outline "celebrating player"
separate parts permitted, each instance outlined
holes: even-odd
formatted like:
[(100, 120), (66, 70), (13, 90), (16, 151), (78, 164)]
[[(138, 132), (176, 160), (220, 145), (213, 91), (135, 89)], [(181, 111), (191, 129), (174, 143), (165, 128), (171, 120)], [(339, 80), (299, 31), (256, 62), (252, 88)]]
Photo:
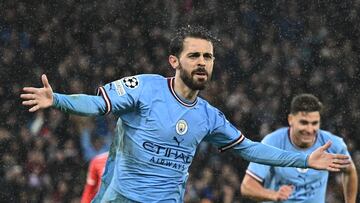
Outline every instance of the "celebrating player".
[[(243, 195), (259, 201), (271, 201), (321, 203), (325, 202), (325, 198), (328, 176), (328, 171), (299, 168), (279, 167), (250, 163), (242, 184), (241, 189)], [(322, 105), (316, 97), (310, 94), (302, 94), (295, 97), (291, 104), (291, 111), (288, 118), (289, 127), (279, 129), (268, 135), (263, 139), (263, 143), (286, 150), (307, 154), (311, 153), (318, 147), (329, 141), (333, 144), (326, 150), (329, 152), (349, 155), (347, 148), (342, 139), (326, 131), (319, 129), (320, 125), (320, 114)], [(348, 203), (355, 203), (356, 199), (358, 182), (355, 165), (352, 162), (348, 167), (344, 169), (342, 178), (345, 201)]]
[(217, 146), (220, 152), (232, 149), (238, 154), (247, 160), (269, 165), (307, 168), (326, 169), (332, 171), (338, 171), (349, 164), (348, 155), (325, 153), (332, 143), (326, 143), (309, 155), (281, 150), (274, 147), (251, 141), (225, 118), (224, 114), (198, 96), (199, 91), (204, 89), (211, 77), (214, 63), (214, 56), (213, 43), (217, 40), (208, 30), (198, 26), (187, 26), (180, 29), (175, 35), (170, 44), (170, 53), (168, 60), (175, 73), (175, 77), (167, 78), (153, 74), (139, 75), (122, 78), (98, 88), (98, 96), (80, 94), (74, 95), (66, 95), (53, 92), (46, 76), (42, 75), (43, 88), (27, 87), (23, 89), (25, 93), (21, 95), (24, 105), (30, 106), (30, 112), (52, 106), (65, 112), (88, 116), (103, 115), (111, 112), (119, 118), (117, 125), (117, 134), (114, 139), (110, 150), (100, 190), (96, 196), (94, 202), (106, 201), (113, 202), (183, 202), (188, 170), (194, 156), (197, 147), (201, 141), (207, 141)]

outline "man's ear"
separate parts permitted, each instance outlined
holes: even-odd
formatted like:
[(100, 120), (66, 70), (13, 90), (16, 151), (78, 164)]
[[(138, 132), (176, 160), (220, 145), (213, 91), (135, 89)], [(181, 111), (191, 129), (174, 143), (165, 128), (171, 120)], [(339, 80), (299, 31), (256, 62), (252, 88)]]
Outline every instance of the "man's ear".
[(288, 125), (291, 126), (292, 126), (293, 119), (293, 115), (292, 114), (288, 114)]
[(172, 55), (170, 55), (168, 59), (171, 66), (175, 69), (179, 66), (179, 60), (176, 56)]

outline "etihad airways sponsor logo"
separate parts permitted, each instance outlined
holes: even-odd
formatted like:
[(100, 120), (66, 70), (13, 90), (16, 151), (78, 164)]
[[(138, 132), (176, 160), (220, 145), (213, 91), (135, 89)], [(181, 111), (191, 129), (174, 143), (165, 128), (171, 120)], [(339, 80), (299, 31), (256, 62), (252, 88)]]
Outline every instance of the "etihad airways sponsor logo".
[[(168, 161), (166, 162), (175, 162), (185, 164), (190, 164), (193, 158), (193, 156), (188, 152), (184, 150), (171, 146), (163, 146), (149, 141), (145, 141), (143, 144), (143, 148), (147, 151), (152, 152), (150, 153), (154, 154), (158, 156), (152, 158), (153, 161), (158, 158), (163, 159)], [(165, 161), (155, 161), (155, 162), (162, 163)]]

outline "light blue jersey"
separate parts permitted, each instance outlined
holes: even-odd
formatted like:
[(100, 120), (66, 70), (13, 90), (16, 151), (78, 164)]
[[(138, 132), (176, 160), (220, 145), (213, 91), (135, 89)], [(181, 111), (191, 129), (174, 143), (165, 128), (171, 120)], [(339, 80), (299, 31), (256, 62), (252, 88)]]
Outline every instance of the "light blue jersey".
[(54, 93), (54, 106), (64, 111), (84, 115), (98, 115), (112, 112), (115, 116), (119, 117), (117, 125), (118, 131), (113, 141), (102, 180), (101, 188), (94, 202), (99, 202), (105, 200), (117, 200), (116, 193), (123, 198), (137, 202), (164, 202), (168, 203), (183, 202), (185, 187), (188, 176), (188, 170), (196, 151), (197, 147), (202, 140), (207, 141), (217, 146), (221, 152), (232, 148), (245, 159), (251, 161), (280, 166), (287, 166), (306, 167), (307, 161), (307, 155), (283, 151), (270, 146), (248, 140), (240, 131), (230, 124), (221, 112), (199, 97), (193, 102), (186, 101), (174, 92), (174, 78), (167, 78), (157, 75), (138, 75), (124, 78), (107, 84), (98, 90), (100, 96), (78, 95), (65, 95)]
[[(292, 193), (288, 200), (282, 202), (291, 203), (324, 203), (329, 171), (321, 170), (285, 167), (276, 167), (254, 163), (251, 162), (246, 173), (263, 184), (265, 188), (269, 188), (276, 191), (283, 185), (293, 185), (294, 188)], [(316, 141), (313, 146), (305, 150), (299, 149), (292, 144), (289, 134), (289, 128), (282, 128), (273, 132), (265, 137), (262, 142), (266, 144), (280, 148), (289, 151), (299, 152), (305, 154), (309, 154), (319, 147), (323, 145), (330, 140), (332, 141), (332, 146), (326, 151), (330, 153), (344, 154), (349, 155), (346, 145), (341, 138), (323, 130), (319, 130), (317, 134)]]

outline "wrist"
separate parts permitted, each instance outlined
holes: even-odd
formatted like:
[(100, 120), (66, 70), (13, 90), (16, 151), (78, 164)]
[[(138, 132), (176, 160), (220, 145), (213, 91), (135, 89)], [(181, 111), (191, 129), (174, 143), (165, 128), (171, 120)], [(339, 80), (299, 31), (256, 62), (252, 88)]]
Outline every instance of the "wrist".
[(52, 102), (51, 106), (54, 107), (56, 107), (58, 104), (59, 103), (58, 96), (56, 93), (52, 93)]

